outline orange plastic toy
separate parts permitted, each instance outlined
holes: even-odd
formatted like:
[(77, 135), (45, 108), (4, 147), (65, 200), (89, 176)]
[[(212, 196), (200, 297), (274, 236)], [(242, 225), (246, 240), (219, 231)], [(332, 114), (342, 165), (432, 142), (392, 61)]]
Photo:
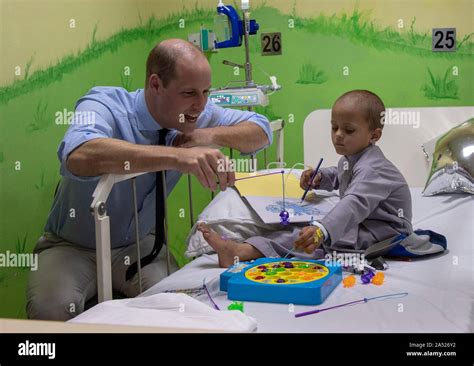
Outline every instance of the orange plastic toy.
[(343, 282), (343, 286), (346, 288), (353, 287), (355, 285), (356, 281), (356, 280), (355, 276), (351, 275), (346, 277), (345, 277), (342, 282)]
[(372, 283), (379, 286), (383, 284), (384, 278), (384, 274), (381, 272), (377, 272), (372, 279)]

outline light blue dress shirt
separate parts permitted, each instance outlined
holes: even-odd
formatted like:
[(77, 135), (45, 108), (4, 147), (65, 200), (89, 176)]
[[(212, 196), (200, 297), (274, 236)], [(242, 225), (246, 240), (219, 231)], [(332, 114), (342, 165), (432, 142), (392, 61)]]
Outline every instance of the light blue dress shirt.
[[(161, 128), (148, 111), (145, 100), (143, 88), (133, 92), (129, 92), (122, 88), (108, 87), (95, 87), (90, 90), (88, 94), (78, 100), (74, 118), (58, 149), (58, 157), (61, 164), (60, 171), (62, 178), (45, 227), (45, 231), (53, 233), (66, 240), (84, 247), (95, 248), (95, 232), (94, 219), (91, 213), (92, 194), (100, 177), (81, 177), (73, 175), (67, 168), (66, 161), (69, 154), (85, 142), (98, 138), (113, 138), (127, 141), (131, 143), (145, 145), (158, 145), (158, 132)], [(135, 231), (131, 183), (127, 180), (114, 185), (106, 203), (107, 213), (110, 218), (111, 246), (115, 248), (135, 243)], [(271, 144), (272, 134), (268, 120), (263, 116), (253, 112), (222, 108), (209, 101), (197, 121), (197, 128), (203, 128), (235, 125), (244, 120), (252, 121), (264, 130)], [(149, 234), (155, 223), (155, 189), (156, 173), (149, 173), (136, 177), (138, 215), (139, 219), (140, 239)], [(167, 193), (171, 192), (181, 175), (178, 171), (167, 171)], [(171, 145), (178, 132), (172, 129), (167, 136), (167, 145)]]

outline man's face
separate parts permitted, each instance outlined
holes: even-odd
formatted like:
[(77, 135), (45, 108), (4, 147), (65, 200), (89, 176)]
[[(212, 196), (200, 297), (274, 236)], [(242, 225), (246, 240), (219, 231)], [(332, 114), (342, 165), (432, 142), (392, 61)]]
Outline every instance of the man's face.
[(369, 145), (373, 136), (373, 131), (370, 131), (369, 124), (364, 115), (358, 109), (356, 103), (342, 100), (337, 102), (332, 109), (332, 115), (331, 119), (332, 129), (331, 135), (333, 144), (337, 153), (341, 155), (350, 155), (357, 154)]
[(175, 79), (170, 81), (166, 87), (163, 86), (160, 79), (160, 86), (157, 91), (157, 95), (152, 99), (157, 106), (158, 114), (158, 122), (164, 127), (177, 129), (184, 133), (191, 133), (196, 127), (196, 123), (199, 116), (204, 109), (208, 100), (209, 90), (211, 86), (211, 70), (207, 60), (199, 58), (192, 63), (179, 62), (176, 66), (177, 75)]

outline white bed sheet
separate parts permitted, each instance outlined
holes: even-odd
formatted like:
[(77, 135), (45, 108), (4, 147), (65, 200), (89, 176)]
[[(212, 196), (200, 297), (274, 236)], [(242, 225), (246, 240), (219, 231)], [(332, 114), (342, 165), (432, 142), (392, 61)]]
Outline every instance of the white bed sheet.
[[(340, 284), (320, 307), (295, 305), (292, 313), (288, 305), (251, 302), (245, 302), (245, 313), (257, 319), (258, 331), (263, 332), (431, 332), (474, 332), (474, 229), (473, 225), (474, 211), (474, 197), (467, 195), (443, 195), (431, 197), (422, 197), (420, 188), (412, 188), (413, 212), (414, 228), (430, 229), (446, 235), (448, 242), (448, 251), (439, 256), (409, 262), (397, 261), (389, 261), (390, 268), (385, 272), (385, 283), (381, 286), (356, 284), (353, 288), (345, 288)], [(219, 291), (219, 275), (224, 269), (218, 267), (216, 254), (214, 254), (201, 256), (145, 292), (141, 296), (156, 294), (164, 291), (193, 288), (201, 286), (204, 279), (215, 302), (224, 310), (232, 302), (227, 300), (226, 293)], [(408, 296), (401, 298), (369, 301), (365, 304), (359, 304), (299, 318), (294, 317), (295, 313), (323, 307), (328, 307), (368, 297), (400, 292), (408, 292)], [(211, 306), (207, 295), (203, 293), (195, 298)]]

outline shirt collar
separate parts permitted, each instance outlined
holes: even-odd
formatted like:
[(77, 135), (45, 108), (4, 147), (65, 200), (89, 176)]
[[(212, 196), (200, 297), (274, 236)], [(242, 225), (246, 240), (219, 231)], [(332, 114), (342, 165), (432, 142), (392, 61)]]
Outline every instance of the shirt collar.
[(369, 145), (369, 146), (365, 148), (361, 151), (358, 153), (351, 155), (347, 155), (346, 157), (349, 162), (352, 166), (359, 160), (362, 155), (374, 147), (376, 145), (370, 144)]
[(156, 131), (162, 129), (162, 128), (150, 113), (146, 103), (145, 97), (145, 93), (143, 89), (140, 89), (137, 93), (136, 100), (136, 104), (135, 102), (136, 107), (137, 125), (139, 130), (144, 131)]

